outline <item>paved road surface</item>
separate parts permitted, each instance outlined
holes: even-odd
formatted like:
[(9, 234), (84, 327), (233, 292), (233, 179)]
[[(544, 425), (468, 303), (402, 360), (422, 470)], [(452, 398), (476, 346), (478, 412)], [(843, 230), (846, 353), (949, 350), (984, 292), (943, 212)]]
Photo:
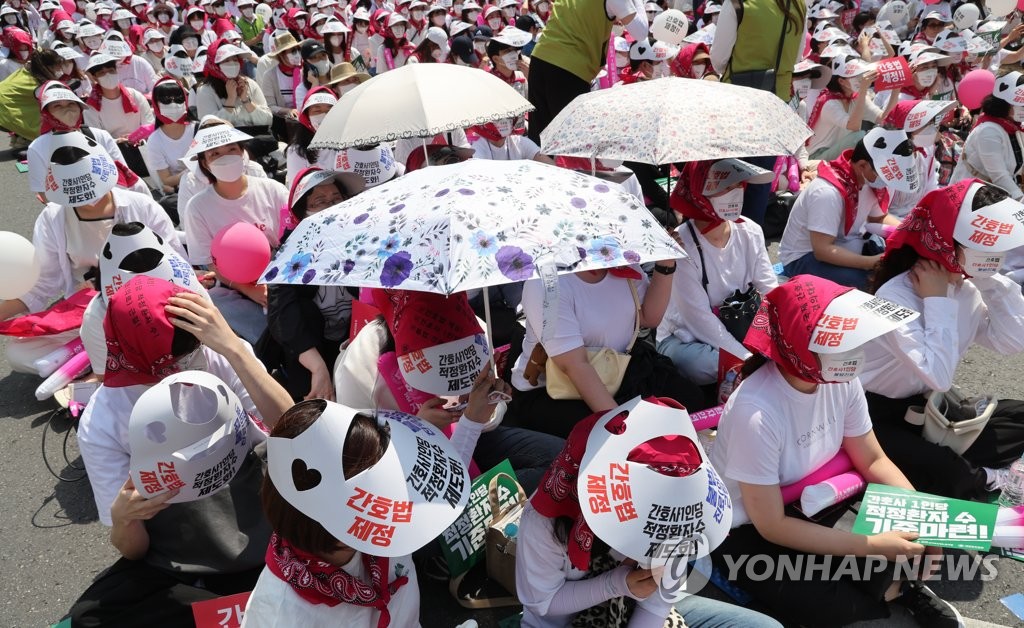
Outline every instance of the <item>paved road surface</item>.
[[(41, 626), (58, 621), (93, 578), (116, 558), (107, 541), (107, 530), (99, 524), (88, 481), (68, 483), (58, 481), (45, 469), (40, 444), (55, 403), (36, 401), (33, 394), (39, 378), (10, 373), (5, 361), (0, 360), (0, 494), (4, 502), (0, 512), (0, 593), (0, 625), (22, 628)], [(978, 625), (988, 622), (1008, 626), (1021, 623), (998, 601), (1003, 597), (1024, 590), (1024, 564), (1000, 558), (998, 578), (991, 582), (940, 583), (935, 587)], [(958, 381), (970, 391), (991, 390), (1005, 397), (1024, 398), (1024, 357), (1003, 358), (985, 350), (973, 350), (963, 365)], [(17, 173), (9, 151), (0, 153), (0, 229), (14, 231), (29, 237), (40, 206), (27, 189), (27, 175)], [(454, 626), (470, 615), (455, 605), (441, 587), (429, 584), (423, 595), (424, 627)], [(62, 445), (67, 423), (55, 422), (57, 432), (47, 433), (46, 457), (68, 479), (81, 476), (63, 462)], [(511, 613), (507, 610), (482, 613), (481, 626), (495, 626), (496, 620)], [(905, 616), (898, 616), (886, 623), (890, 625), (915, 625)], [(71, 435), (72, 462), (81, 465)]]

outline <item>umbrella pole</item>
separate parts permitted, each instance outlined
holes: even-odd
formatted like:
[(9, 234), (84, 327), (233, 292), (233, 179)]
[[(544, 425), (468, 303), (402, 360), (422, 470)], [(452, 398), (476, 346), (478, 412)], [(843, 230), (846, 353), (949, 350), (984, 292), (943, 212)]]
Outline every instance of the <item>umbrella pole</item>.
[(591, 172), (592, 176), (596, 176), (596, 158), (593, 156), (590, 157), (591, 167)]
[(491, 357), (491, 369), (494, 375), (497, 376), (496, 363), (492, 338), (492, 333), (491, 310), (489, 298), (489, 290), (486, 285), (483, 289), (484, 304), (486, 328), (487, 345), (489, 353)]
[(423, 149), (424, 155), (424, 160), (423, 164), (425, 168), (429, 166), (429, 155), (427, 147), (426, 138), (421, 136), (421, 141)]

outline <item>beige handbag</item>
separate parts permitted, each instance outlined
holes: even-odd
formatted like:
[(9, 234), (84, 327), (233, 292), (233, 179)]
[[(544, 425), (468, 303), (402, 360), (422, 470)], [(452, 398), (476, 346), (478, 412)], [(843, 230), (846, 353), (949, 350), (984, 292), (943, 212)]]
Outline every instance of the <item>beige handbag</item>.
[[(639, 325), (640, 305), (636, 287), (633, 280), (627, 279), (635, 306), (634, 328), (632, 337), (624, 353), (620, 353), (609, 348), (587, 349), (589, 363), (594, 368), (608, 392), (613, 396), (617, 394), (630, 361), (630, 354), (639, 334)], [(547, 394), (553, 399), (560, 400), (580, 400), (581, 396), (570, 378), (548, 357), (545, 368)]]
[(500, 512), (497, 491), (497, 475), (490, 480), (489, 491), (489, 499), (494, 516), (487, 530), (485, 543), (486, 567), (489, 578), (501, 584), (513, 597), (517, 597), (515, 570), (517, 537), (519, 521), (526, 502), (525, 492), (517, 482), (518, 500)]
[(915, 406), (908, 408), (904, 420), (911, 424), (923, 426), (922, 435), (926, 440), (939, 445), (948, 447), (958, 454), (963, 454), (975, 441), (987, 424), (999, 401), (993, 396), (985, 396), (974, 398), (967, 397), (959, 387), (954, 386), (947, 392), (933, 391), (929, 396), (925, 407)]

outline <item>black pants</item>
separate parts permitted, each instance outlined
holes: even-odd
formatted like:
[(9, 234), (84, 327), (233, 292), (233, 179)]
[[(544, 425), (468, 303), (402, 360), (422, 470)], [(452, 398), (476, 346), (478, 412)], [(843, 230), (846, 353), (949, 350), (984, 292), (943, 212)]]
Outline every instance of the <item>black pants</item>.
[[(673, 398), (692, 412), (708, 407), (701, 389), (694, 383), (680, 375), (671, 360), (659, 354), (646, 343), (637, 341), (621, 387), (614, 399), (618, 403), (624, 403), (638, 396), (646, 397), (652, 396)], [(594, 413), (583, 400), (555, 400), (548, 395), (545, 387), (525, 391), (516, 391), (509, 406), (504, 423), (566, 438), (576, 423)]]
[(1004, 400), (999, 402), (992, 417), (975, 442), (961, 455), (947, 447), (934, 444), (921, 437), (921, 427), (903, 421), (908, 406), (924, 406), (924, 397), (919, 395), (903, 399), (892, 399), (872, 393), (866, 393), (875, 433), (884, 451), (908, 478), (917, 490), (963, 499), (978, 499), (986, 496), (987, 477), (982, 467), (997, 468), (1008, 466), (1024, 452), (1024, 401)]
[(589, 92), (590, 84), (569, 71), (533, 56), (530, 65), (530, 73), (528, 99), (536, 107), (529, 115), (528, 137), (538, 145), (541, 145), (540, 134), (561, 110), (578, 96)]
[(86, 627), (101, 626), (108, 628), (123, 626), (152, 628), (194, 626), (191, 605), (196, 602), (253, 590), (263, 567), (231, 574), (202, 575), (199, 587), (196, 574), (179, 574), (156, 568), (144, 562), (121, 558), (97, 579), (72, 606), (70, 614), (73, 627)]
[(667, 174), (658, 166), (637, 162), (626, 161), (622, 164), (633, 171), (647, 200), (648, 207), (659, 208), (660, 212), (652, 212), (665, 227), (677, 227), (678, 223), (670, 209), (669, 192), (655, 180)]
[[(891, 564), (882, 570), (871, 569), (871, 577), (860, 582), (854, 579), (826, 578), (820, 567), (827, 558), (829, 566), (827, 573), (838, 572), (845, 556), (814, 556), (772, 543), (761, 536), (753, 525), (748, 523), (731, 530), (727, 538), (712, 554), (712, 560), (723, 576), (753, 597), (787, 625), (816, 626), (837, 626), (859, 621), (888, 618), (890, 612), (883, 596), (893, 581), (894, 569)], [(800, 574), (793, 574), (780, 567), (779, 556), (785, 556), (789, 564), (801, 564)], [(817, 568), (816, 577), (807, 577), (806, 566), (809, 558)], [(859, 573), (864, 573), (865, 559), (856, 559)], [(767, 566), (761, 556), (770, 560)]]

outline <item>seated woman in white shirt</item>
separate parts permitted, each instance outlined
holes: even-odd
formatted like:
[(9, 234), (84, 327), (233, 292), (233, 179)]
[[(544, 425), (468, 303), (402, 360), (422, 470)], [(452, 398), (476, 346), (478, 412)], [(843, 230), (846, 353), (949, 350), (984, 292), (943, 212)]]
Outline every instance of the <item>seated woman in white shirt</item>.
[(334, 170), (337, 166), (338, 151), (324, 148), (316, 149), (309, 148), (309, 143), (326, 115), (339, 99), (328, 85), (312, 88), (303, 102), (298, 117), (298, 125), (293, 126), (291, 140), (285, 154), (287, 163), (285, 183), (290, 188), (298, 172), (315, 165), (325, 170)]
[(737, 330), (735, 338), (713, 311), (729, 296), (746, 293), (753, 287), (761, 297), (778, 285), (760, 227), (755, 223), (741, 218), (744, 190), (747, 183), (769, 182), (774, 173), (735, 159), (694, 162), (685, 164), (671, 199), (671, 207), (688, 219), (674, 231), (690, 258), (678, 261), (670, 303), (657, 332), (659, 352), (671, 358), (679, 372), (701, 386), (717, 382), (720, 348), (742, 360), (750, 355), (741, 343), (746, 330)]
[[(116, 182), (123, 177), (114, 162), (98, 142), (77, 131), (53, 134), (50, 145), (51, 153), (45, 158), (56, 187), (46, 189), (48, 203), (37, 217), (32, 238), (41, 268), (39, 278), (32, 290), (20, 298), (0, 302), (0, 321), (22, 314), (41, 311), (58, 298), (70, 296), (85, 286), (92, 287), (91, 278), (95, 276), (99, 256), (115, 223), (138, 221), (148, 226), (178, 254), (185, 253), (164, 210), (149, 197), (117, 187)], [(7, 358), (12, 369), (21, 372), (35, 373), (34, 361), (78, 335), (78, 328), (61, 334), (36, 338), (12, 339), (7, 343)]]
[(901, 219), (907, 215), (927, 193), (939, 187), (939, 165), (936, 159), (936, 142), (940, 124), (947, 114), (956, 107), (955, 101), (922, 100), (901, 100), (886, 117), (884, 121), (886, 128), (893, 128), (902, 130), (908, 134), (917, 149), (914, 154), (915, 167), (922, 185), (918, 191), (912, 193), (895, 191), (890, 194), (890, 200), (887, 213)]
[[(147, 140), (146, 147), (149, 162), (157, 172), (165, 194), (173, 194), (177, 192), (182, 176), (186, 174), (186, 167), (182, 162), (194, 137), (197, 125), (189, 119), (187, 93), (183, 86), (177, 79), (168, 76), (158, 80), (152, 94), (156, 128)], [(173, 222), (178, 223), (178, 216), (172, 216)]]
[(833, 59), (832, 64), (833, 74), (826, 88), (821, 91), (811, 109), (807, 122), (813, 133), (806, 146), (811, 159), (833, 160), (845, 149), (853, 147), (863, 135), (862, 122), (874, 123), (884, 117), (898, 99), (898, 93), (891, 94), (889, 104), (883, 112), (868, 97), (870, 91), (869, 87), (878, 74), (859, 58), (850, 56), (841, 56)]
[[(620, 413), (603, 426), (604, 412), (585, 418), (574, 428), (565, 445), (543, 477), (540, 488), (534, 492), (520, 517), (516, 557), (516, 591), (524, 607), (522, 628), (567, 628), (571, 626), (627, 626), (631, 628), (665, 628), (687, 625), (726, 628), (780, 628), (778, 621), (754, 611), (692, 594), (682, 595), (669, 588), (656, 570), (636, 566), (640, 555), (628, 556), (610, 547), (610, 543), (629, 544), (624, 531), (618, 539), (598, 536), (588, 521), (577, 486), (584, 459), (602, 455), (610, 443), (606, 440), (603, 447), (591, 446), (591, 439), (600, 437), (596, 430), (612, 429), (611, 425), (625, 416), (625, 432), (631, 419), (642, 420), (647, 406), (663, 412), (668, 404), (659, 400), (630, 408), (633, 414)], [(694, 468), (694, 457), (667, 452), (658, 456), (660, 469), (673, 469), (678, 475), (660, 478), (659, 494), (666, 510), (684, 508), (699, 496), (698, 507), (707, 496), (707, 489), (683, 474), (680, 467), (704, 477), (707, 469)], [(618, 460), (606, 453), (601, 460), (609, 460), (612, 467), (627, 468), (627, 479), (615, 486), (640, 501), (627, 459), (624, 452)], [(703, 531), (715, 525), (713, 508), (705, 506), (698, 518)], [(638, 512), (650, 513), (649, 503), (628, 502)], [(687, 439), (685, 434), (667, 434), (658, 438)], [(689, 421), (686, 413), (674, 407), (680, 421)], [(645, 443), (633, 450), (647, 448), (647, 455), (654, 446)], [(675, 571), (676, 565), (670, 564), (664, 569)], [(662, 489), (675, 489), (665, 496)]]
[[(267, 134), (273, 117), (263, 91), (257, 82), (241, 74), (241, 57), (248, 53), (219, 39), (211, 45), (207, 53), (207, 60), (204, 67), (205, 83), (197, 90), (197, 115), (201, 119), (208, 115), (214, 115), (253, 135)], [(226, 46), (225, 51), (235, 53), (227, 57), (222, 54), (218, 62), (218, 53), (221, 46)]]
[(118, 59), (102, 53), (95, 53), (90, 57), (87, 67), (87, 72), (94, 84), (93, 91), (87, 100), (90, 108), (85, 110), (84, 117), (86, 125), (105, 129), (116, 139), (126, 160), (126, 164), (139, 176), (148, 176), (148, 171), (139, 151), (138, 143), (147, 137), (154, 123), (154, 116), (147, 98), (139, 91), (121, 84), (117, 71)]
[(388, 15), (382, 32), (383, 40), (377, 47), (373, 56), (376, 60), (376, 74), (379, 75), (387, 71), (404, 66), (409, 57), (413, 54), (414, 48), (407, 39), (408, 20), (399, 13), (395, 12)]
[[(906, 606), (922, 626), (958, 626), (959, 614), (918, 581), (902, 582), (894, 561), (927, 554), (940, 554), (942, 549), (915, 544), (916, 533), (892, 531), (866, 537), (833, 527), (837, 515), (815, 523), (786, 508), (779, 488), (799, 481), (844, 450), (865, 481), (909, 489), (915, 488), (878, 444), (857, 372), (865, 361), (861, 347), (864, 339), (895, 328), (917, 312), (904, 309), (901, 322), (888, 321), (882, 314), (870, 314), (858, 305), (871, 296), (818, 277), (801, 274), (764, 296), (759, 317), (743, 342), (754, 355), (743, 366), (743, 380), (727, 402), (710, 460), (724, 480), (733, 504), (732, 532), (711, 556), (727, 578), (776, 615), (795, 625), (822, 626), (888, 618), (891, 601)], [(825, 565), (815, 578), (778, 569), (771, 578), (751, 578), (749, 570), (734, 568), (742, 555), (766, 557), (776, 568), (787, 559), (801, 565)], [(827, 318), (857, 317), (865, 336), (823, 334), (820, 327)], [(830, 557), (851, 557), (855, 568), (851, 570), (847, 559), (830, 561)], [(884, 569), (877, 569), (879, 555), (885, 558)], [(847, 577), (852, 573), (866, 575), (864, 579)]]
[(475, 150), (474, 157), (481, 159), (508, 160), (529, 159), (554, 165), (554, 160), (540, 152), (540, 147), (525, 135), (514, 133), (517, 120), (505, 118), (500, 120), (472, 127), (472, 131), (480, 136), (469, 145)]
[(997, 272), (1007, 248), (1007, 235), (995, 235), (970, 225), (976, 214), (1020, 229), (1011, 213), (1024, 210), (1024, 205), (1011, 201), (995, 211), (991, 206), (1007, 200), (1005, 191), (975, 179), (967, 179), (928, 194), (889, 238), (889, 248), (876, 270), (872, 286), (876, 295), (922, 312), (923, 316), (904, 327), (866, 345), (866, 363), (862, 378), (879, 439), (889, 455), (921, 490), (964, 499), (985, 499), (989, 491), (999, 490), (1008, 476), (1005, 468), (1024, 453), (1024, 407), (1020, 401), (1002, 400), (980, 435), (962, 455), (921, 438), (921, 428), (905, 422), (908, 407), (924, 405), (925, 397), (933, 391), (947, 391), (953, 386), (955, 373), (970, 346), (977, 344), (1007, 356), (1024, 351), (1024, 300), (1019, 285)]
[(953, 172), (951, 181), (958, 181), (967, 178), (979, 178), (1001, 187), (1015, 200), (1024, 199), (1024, 193), (1018, 183), (1018, 177), (1024, 169), (1024, 156), (1021, 151), (1024, 146), (1024, 135), (1019, 127), (1024, 118), (1024, 106), (1014, 104), (1024, 97), (1024, 73), (1013, 71), (998, 79), (993, 93), (983, 99), (981, 107), (982, 114), (965, 141), (962, 154)]

